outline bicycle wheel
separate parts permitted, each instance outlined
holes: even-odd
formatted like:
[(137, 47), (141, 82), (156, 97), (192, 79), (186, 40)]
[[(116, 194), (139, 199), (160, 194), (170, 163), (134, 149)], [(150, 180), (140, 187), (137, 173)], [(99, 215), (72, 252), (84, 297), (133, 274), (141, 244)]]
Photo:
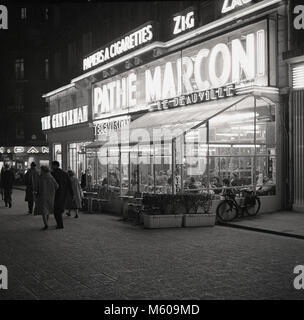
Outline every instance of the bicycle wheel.
[(247, 204), (246, 207), (246, 211), (249, 216), (256, 216), (258, 213), (260, 209), (261, 203), (259, 197), (255, 197), (253, 203), (251, 204)]
[(238, 210), (236, 206), (232, 201), (228, 201), (226, 200), (219, 204), (217, 208), (217, 215), (220, 221), (222, 222), (226, 222), (234, 220), (237, 216), (238, 212)]

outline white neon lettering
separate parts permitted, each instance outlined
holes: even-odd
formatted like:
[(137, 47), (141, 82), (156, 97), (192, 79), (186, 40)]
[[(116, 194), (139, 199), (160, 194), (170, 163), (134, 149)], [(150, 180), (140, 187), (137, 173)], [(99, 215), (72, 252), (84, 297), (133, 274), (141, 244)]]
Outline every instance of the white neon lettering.
[(226, 13), (233, 10), (237, 7), (239, 7), (243, 6), (243, 5), (251, 2), (253, 0), (225, 0), (222, 9), (221, 13)]
[(210, 84), (208, 80), (202, 80), (201, 75), (203, 70), (202, 67), (202, 63), (203, 59), (208, 57), (210, 50), (208, 49), (204, 49), (200, 50), (195, 59), (194, 68), (194, 74), (196, 83), (199, 89), (203, 91), (203, 90), (207, 90), (210, 88)]
[[(227, 45), (222, 43), (218, 43), (212, 50), (210, 55), (209, 66), (209, 76), (213, 87), (219, 87), (227, 83), (230, 76), (231, 64), (231, 57), (229, 49)], [(216, 70), (217, 70), (217, 66), (221, 66), (222, 68), (222, 73), (218, 77)], [(218, 64), (217, 58), (219, 54), (222, 56), (222, 63)]]
[(238, 83), (241, 78), (241, 70), (243, 70), (247, 79), (253, 79), (255, 75), (255, 54), (254, 37), (253, 33), (246, 36), (246, 53), (241, 42), (241, 40), (237, 39), (232, 40), (232, 81)]
[(164, 77), (163, 82), (162, 99), (167, 99), (167, 98), (176, 96), (176, 91), (175, 87), (174, 76), (171, 62), (167, 62), (165, 66)]
[(146, 69), (145, 73), (146, 93), (146, 102), (149, 102), (162, 99), (161, 98), (161, 69), (159, 66), (155, 68), (154, 72), (154, 76), (152, 78), (151, 71)]

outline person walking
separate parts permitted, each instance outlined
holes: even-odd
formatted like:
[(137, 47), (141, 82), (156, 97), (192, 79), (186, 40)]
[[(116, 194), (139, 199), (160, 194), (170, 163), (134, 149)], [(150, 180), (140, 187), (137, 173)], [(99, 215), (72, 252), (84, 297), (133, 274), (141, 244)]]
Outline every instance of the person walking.
[(48, 223), (49, 215), (54, 213), (54, 206), (55, 194), (59, 187), (55, 179), (51, 174), (49, 168), (45, 166), (41, 166), (41, 172), (38, 178), (38, 182), (36, 191), (34, 191), (36, 198), (35, 208), (34, 211), (34, 215), (42, 215), (43, 220), (44, 224), (44, 228), (42, 230), (48, 229)]
[(3, 190), (4, 194), (4, 198), (5, 206), (11, 208), (12, 206), (12, 191), (14, 179), (14, 174), (12, 170), (11, 168), (10, 170), (9, 164), (6, 163), (4, 166), (4, 169), (2, 173), (1, 174), (1, 183)]
[(61, 169), (60, 170), (60, 165), (58, 161), (52, 161), (52, 174), (56, 181), (59, 187), (56, 191), (54, 203), (54, 216), (57, 223), (56, 229), (62, 229), (64, 228), (62, 215), (65, 210), (65, 205), (67, 194), (69, 191), (71, 194), (73, 198), (74, 195), (73, 190), (71, 184), (68, 174)]
[(32, 214), (33, 213), (34, 199), (34, 192), (37, 191), (39, 175), (37, 170), (36, 169), (36, 163), (32, 161), (30, 169), (25, 173), (24, 179), (26, 187), (25, 201), (28, 202), (28, 214)]
[(78, 218), (78, 213), (82, 206), (82, 200), (83, 196), (81, 186), (75, 174), (72, 170), (68, 170), (69, 179), (70, 179), (73, 192), (74, 196), (69, 192), (67, 194), (66, 209), (68, 209), (67, 215), (70, 216), (71, 214), (71, 210), (75, 210), (75, 217), (73, 218)]
[(4, 167), (1, 168), (0, 177), (0, 187), (1, 199), (3, 202), (4, 198), (4, 192), (2, 184), (2, 178), (1, 180), (2, 176), (2, 172), (4, 171)]

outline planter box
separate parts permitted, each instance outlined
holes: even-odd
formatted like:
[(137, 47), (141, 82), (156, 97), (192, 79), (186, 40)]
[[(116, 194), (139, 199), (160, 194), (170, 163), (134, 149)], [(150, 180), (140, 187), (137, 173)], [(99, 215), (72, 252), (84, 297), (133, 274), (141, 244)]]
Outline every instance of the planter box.
[(188, 227), (209, 226), (214, 226), (215, 224), (216, 215), (214, 214), (185, 214), (184, 217), (184, 227)]
[(165, 228), (178, 227), (182, 227), (183, 221), (183, 215), (148, 215), (144, 214), (143, 217), (144, 227), (149, 229), (158, 228)]

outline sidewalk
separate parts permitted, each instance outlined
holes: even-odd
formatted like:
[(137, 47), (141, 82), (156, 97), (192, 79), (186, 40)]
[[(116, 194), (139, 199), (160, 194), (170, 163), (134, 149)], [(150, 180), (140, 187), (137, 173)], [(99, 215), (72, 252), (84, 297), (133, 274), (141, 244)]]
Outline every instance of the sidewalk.
[(232, 222), (221, 224), (223, 225), (238, 228), (250, 230), (258, 231), (297, 238), (304, 239), (304, 213), (301, 213), (289, 211), (279, 211), (281, 212), (259, 214), (258, 216), (254, 217), (247, 217)]

